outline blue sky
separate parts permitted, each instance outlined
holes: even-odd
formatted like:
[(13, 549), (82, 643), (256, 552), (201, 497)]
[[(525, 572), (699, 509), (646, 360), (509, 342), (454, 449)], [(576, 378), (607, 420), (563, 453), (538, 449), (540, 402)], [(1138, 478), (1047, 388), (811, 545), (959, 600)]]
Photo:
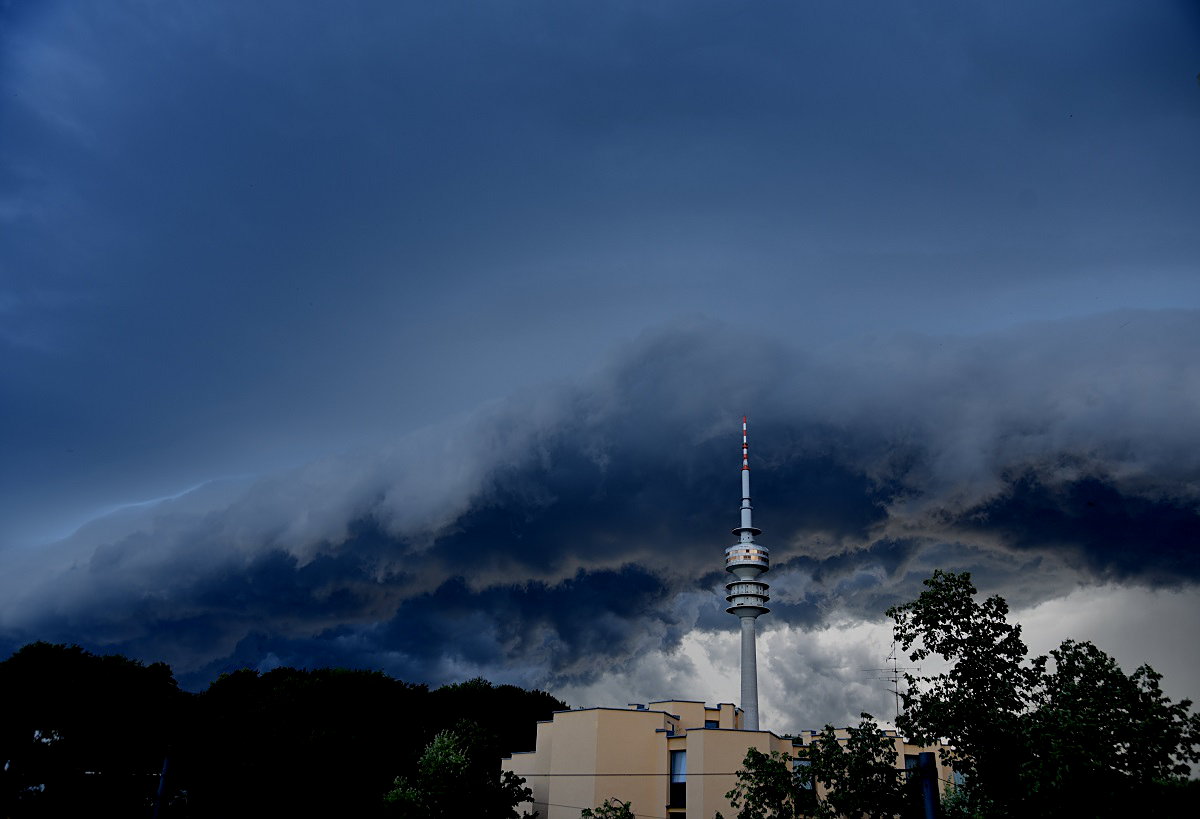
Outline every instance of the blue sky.
[[(6, 3), (0, 6), (0, 556), (4, 568), (0, 634), (7, 646), (43, 637), (172, 662), (190, 686), (238, 664), (357, 664), (434, 682), (474, 673), (595, 697), (691, 695), (730, 699), (719, 560), (737, 505), (738, 420), (751, 415), (759, 523), (779, 562), (765, 651), (800, 656), (840, 628), (866, 661), (879, 649), (881, 613), (935, 566), (966, 568), (1034, 614), (1068, 601), (1115, 651), (1155, 642), (1119, 633), (1116, 606), (1174, 612), (1169, 634), (1188, 646), (1197, 613), (1200, 273), (1200, 13), (1194, 3), (372, 3)], [(819, 680), (780, 666), (763, 716), (818, 722), (857, 714), (832, 653)], [(399, 624), (420, 622), (434, 588), (454, 607), (418, 647)], [(1185, 651), (1168, 670), (1188, 696), (1200, 693), (1200, 657)], [(785, 704), (809, 690), (806, 711)]]

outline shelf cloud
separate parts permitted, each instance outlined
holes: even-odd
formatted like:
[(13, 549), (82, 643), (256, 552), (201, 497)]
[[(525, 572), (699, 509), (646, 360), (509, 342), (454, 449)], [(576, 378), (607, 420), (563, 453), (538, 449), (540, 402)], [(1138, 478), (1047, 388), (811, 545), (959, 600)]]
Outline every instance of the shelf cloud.
[[(971, 338), (904, 337), (828, 359), (745, 334), (729, 324), (698, 320), (659, 328), (624, 346), (594, 375), (544, 390), (534, 402), (515, 397), (455, 422), (250, 482), (219, 504), (187, 510), (188, 497), (159, 502), (121, 520), (122, 534), (97, 524), (53, 546), (44, 570), (5, 571), (3, 632), (10, 646), (32, 638), (71, 640), (144, 657), (165, 657), (193, 687), (230, 668), (280, 664), (379, 667), (399, 677), (441, 682), (477, 672), (539, 686), (579, 685), (651, 655), (670, 655), (694, 631), (733, 629), (723, 612), (721, 557), (736, 519), (741, 409), (749, 413), (755, 513), (773, 557), (771, 626), (823, 630), (836, 618), (878, 623), (885, 607), (912, 597), (932, 567), (975, 570), (983, 587), (1028, 607), (1084, 586), (1115, 582), (1149, 588), (1193, 588), (1200, 578), (1200, 497), (1199, 422), (1191, 410), (1200, 396), (1200, 322), (1194, 312), (1112, 314)], [(750, 373), (736, 366), (735, 352), (756, 362)], [(1150, 367), (1171, 377), (1145, 378)]]

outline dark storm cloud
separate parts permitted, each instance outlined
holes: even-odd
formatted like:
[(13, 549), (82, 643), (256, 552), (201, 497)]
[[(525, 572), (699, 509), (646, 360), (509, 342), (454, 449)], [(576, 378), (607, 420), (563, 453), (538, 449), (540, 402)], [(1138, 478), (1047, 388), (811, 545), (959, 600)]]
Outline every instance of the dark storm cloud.
[(1200, 581), (1200, 501), (1194, 497), (1151, 497), (1122, 491), (1120, 482), (1102, 474), (1046, 485), (1038, 476), (1026, 474), (1012, 479), (1000, 495), (966, 512), (957, 525), (967, 532), (993, 533), (1005, 544), (1018, 549), (1067, 550), (1071, 561), (1098, 575), (1124, 581), (1132, 577), (1171, 584), (1185, 580)]
[(1130, 306), (1196, 305), (1196, 176), (1195, 10), (1182, 3), (1046, 3), (889, 5), (766, 3), (747, 9), (720, 2), (626, 3), (221, 3), (44, 3), (11, 8), (0, 32), (0, 345), (0, 445), (12, 466), (0, 475), (5, 545), (50, 540), (112, 505), (175, 494), (213, 477), (268, 471), (406, 429), (587, 366), (614, 342), (682, 313), (739, 314), (775, 335), (820, 344), (898, 328), (964, 331)]
[[(720, 560), (737, 507), (738, 410), (750, 409), (756, 518), (773, 553), (773, 622), (820, 628), (833, 610), (870, 618), (913, 593), (931, 568), (974, 568), (994, 589), (1022, 588), (1029, 603), (1087, 577), (1179, 586), (1200, 580), (1196, 561), (1199, 373), (1192, 351), (1200, 347), (1200, 317), (1184, 312), (1116, 314), (970, 339), (901, 337), (857, 352), (851, 368), (756, 337), (726, 324), (698, 321), (659, 330), (628, 345), (597, 375), (512, 400), (452, 424), (367, 451), (331, 458), (257, 482), (199, 512), (171, 500), (124, 520), (125, 534), (86, 529), (5, 578), (4, 632), (10, 644), (35, 637), (78, 641), (172, 661), (193, 685), (232, 665), (286, 662), (381, 667), (403, 676), (439, 681), (481, 671), (530, 684), (585, 680), (655, 651), (670, 650), (690, 628), (727, 627), (716, 593), (696, 610), (689, 596), (721, 585)], [(1042, 586), (1026, 578), (1030, 562), (1040, 560)], [(1120, 345), (1103, 340), (1122, 327)]]
[[(118, 650), (141, 653), (180, 644), (219, 659), (180, 675), (183, 683), (201, 686), (219, 672), (268, 664), (313, 667), (341, 666), (381, 668), (402, 679), (445, 681), (456, 679), (472, 669), (491, 669), (493, 674), (527, 684), (559, 684), (609, 671), (651, 649), (670, 647), (679, 637), (678, 623), (661, 607), (667, 589), (660, 579), (634, 566), (583, 573), (551, 585), (533, 580), (472, 590), (461, 577), (453, 577), (426, 592), (403, 598), (392, 590), (393, 606), (371, 623), (371, 604), (351, 588), (371, 589), (376, 599), (387, 582), (372, 581), (361, 566), (347, 573), (337, 560), (322, 557), (300, 568), (292, 556), (273, 553), (257, 559), (234, 579), (223, 573), (161, 606), (139, 606), (135, 613), (144, 633), (111, 645)], [(236, 644), (203, 645), (205, 640), (238, 637)], [(207, 616), (178, 616), (203, 610)], [(656, 635), (647, 639), (648, 626)]]

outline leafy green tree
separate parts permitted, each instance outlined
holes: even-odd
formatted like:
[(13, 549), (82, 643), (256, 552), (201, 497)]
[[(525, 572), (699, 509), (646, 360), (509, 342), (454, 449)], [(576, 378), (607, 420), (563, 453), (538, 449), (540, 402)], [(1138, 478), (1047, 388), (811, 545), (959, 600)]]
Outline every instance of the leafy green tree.
[(194, 734), (190, 764), (183, 766), (193, 815), (223, 817), (283, 815), (351, 815), (363, 818), (385, 814), (382, 798), (398, 775), (415, 778), (422, 752), (439, 732), (453, 728), (464, 718), (477, 725), (469, 731), (472, 757), (481, 765), (498, 771), (502, 755), (533, 748), (535, 724), (567, 706), (548, 694), (476, 679), (430, 691), (426, 686), (401, 682), (379, 671), (279, 668), (263, 673), (245, 669), (222, 675), (198, 698), (199, 716)]
[(1090, 643), (1067, 640), (1048, 656), (1029, 661), (1019, 626), (1007, 622), (1008, 604), (998, 595), (979, 602), (969, 574), (937, 571), (925, 583), (926, 588), (915, 601), (889, 609), (897, 639), (914, 662), (937, 656), (950, 663), (949, 671), (925, 676), (906, 675), (910, 690), (898, 726), (915, 741), (928, 745), (945, 738), (951, 746), (942, 755), (967, 781), (948, 806), (958, 815), (971, 817), (1088, 815), (1100, 817), (1127, 813), (1154, 788), (1170, 794), (1170, 784), (1191, 772), (1189, 763), (1200, 761), (1200, 715), (1192, 714), (1190, 700), (1174, 703), (1160, 691), (1161, 676), (1147, 665), (1126, 676), (1113, 659)]
[(223, 675), (198, 697), (198, 717), (180, 774), (189, 784), (189, 804), (194, 816), (235, 817), (324, 815), (380, 816), (383, 812), (380, 797), (397, 774), (414, 770), (422, 749), (439, 727), (425, 686), (403, 683), (379, 672), (338, 669), (307, 670), (283, 667), (262, 674), (246, 669)]
[(483, 819), (521, 819), (516, 807), (533, 799), (532, 791), (525, 786), (525, 780), (510, 771), (501, 771), (485, 751), (487, 743), (478, 727), (464, 720), (455, 729), (439, 732), (421, 754), (415, 775), (397, 777), (384, 799), (391, 815), (405, 819), (454, 819), (465, 816), (474, 816)]
[[(1190, 774), (1189, 762), (1200, 762), (1200, 715), (1189, 714), (1190, 701), (1174, 703), (1161, 692), (1161, 675), (1145, 664), (1126, 676), (1114, 659), (1091, 643), (1066, 640), (1047, 657), (1038, 657), (1032, 662), (1040, 681), (1031, 698), (1033, 706), (1026, 721), (1030, 747), (1020, 769), (1042, 813), (1106, 815), (1138, 794), (1147, 799), (1157, 783)], [(1046, 670), (1052, 658), (1054, 671)]]
[(904, 810), (903, 772), (896, 768), (897, 754), (894, 740), (884, 735), (871, 715), (863, 713), (858, 726), (847, 728), (845, 741), (839, 738), (835, 729), (830, 724), (805, 748), (799, 760), (779, 752), (766, 754), (754, 749), (748, 750), (735, 788), (725, 795), (737, 811), (737, 819), (793, 819), (810, 816), (828, 819), (838, 816), (873, 819), (890, 819)]
[(523, 689), (512, 685), (497, 685), (478, 677), (467, 681), (443, 686), (431, 692), (429, 708), (435, 713), (454, 715), (454, 721), (464, 719), (476, 724), (486, 735), (495, 739), (494, 755), (497, 766), (501, 757), (517, 751), (534, 750), (536, 742), (536, 727), (538, 722), (550, 719), (554, 711), (567, 710), (567, 704), (544, 691)]
[(737, 812), (736, 819), (798, 819), (811, 814), (815, 807), (815, 798), (811, 780), (803, 766), (797, 767), (790, 756), (780, 752), (764, 753), (750, 747), (743, 761), (743, 767), (738, 771), (736, 785), (725, 796)]
[(905, 697), (905, 711), (897, 726), (912, 739), (923, 744), (935, 744), (941, 737), (950, 739), (954, 751), (943, 750), (944, 759), (972, 783), (971, 809), (980, 809), (994, 801), (996, 805), (1012, 803), (1021, 784), (1017, 766), (1024, 752), (1023, 719), (1035, 681), (1035, 674), (1025, 663), (1027, 649), (1021, 638), (1020, 626), (1007, 623), (1008, 606), (1005, 600), (997, 595), (978, 603), (969, 573), (955, 574), (936, 571), (925, 583), (926, 589), (912, 602), (888, 609), (887, 614), (895, 620), (894, 635), (915, 663), (936, 655), (953, 664), (947, 672), (918, 678), (906, 674), (910, 695)]
[(871, 714), (861, 713), (858, 727), (847, 727), (847, 741), (841, 742), (832, 726), (828, 724), (807, 748), (809, 767), (813, 780), (823, 786), (824, 792), (818, 799), (814, 815), (821, 817), (847, 816), (874, 819), (888, 819), (902, 812), (904, 805), (904, 772), (897, 768), (897, 752), (894, 739), (885, 736)]
[(580, 815), (581, 819), (636, 819), (631, 807), (631, 802), (621, 802), (613, 796), (594, 809), (584, 808)]
[(92, 814), (134, 816), (149, 814), (165, 759), (179, 741), (191, 696), (179, 690), (170, 668), (161, 662), (148, 665), (117, 655), (100, 656), (78, 647), (39, 642), (26, 645), (0, 664), (0, 702), (6, 704), (0, 722), (0, 816), (66, 816)]
[[(0, 721), (0, 817), (79, 815), (98, 812), (126, 816), (148, 815), (157, 804), (160, 818), (332, 815), (383, 816), (387, 808), (380, 797), (398, 775), (415, 777), (422, 751), (438, 733), (465, 716), (480, 725), (465, 734), (473, 768), (498, 773), (502, 755), (534, 747), (535, 725), (567, 705), (547, 694), (476, 679), (432, 691), (370, 670), (278, 668), (266, 673), (245, 669), (222, 675), (199, 696), (180, 691), (167, 664), (144, 665), (120, 656), (97, 656), (79, 647), (34, 642), (0, 663), (0, 699), (10, 706)], [(514, 805), (525, 795), (511, 776), (501, 781)], [(161, 800), (156, 793), (168, 756), (169, 765)]]

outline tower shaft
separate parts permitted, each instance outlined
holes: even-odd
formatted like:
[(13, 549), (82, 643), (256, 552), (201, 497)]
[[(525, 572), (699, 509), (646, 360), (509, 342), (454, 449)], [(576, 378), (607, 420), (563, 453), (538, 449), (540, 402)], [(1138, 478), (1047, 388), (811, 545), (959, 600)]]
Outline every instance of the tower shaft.
[(740, 693), (743, 712), (743, 727), (747, 730), (759, 730), (758, 707), (755, 617), (748, 616), (740, 618), (741, 630), (741, 680)]

